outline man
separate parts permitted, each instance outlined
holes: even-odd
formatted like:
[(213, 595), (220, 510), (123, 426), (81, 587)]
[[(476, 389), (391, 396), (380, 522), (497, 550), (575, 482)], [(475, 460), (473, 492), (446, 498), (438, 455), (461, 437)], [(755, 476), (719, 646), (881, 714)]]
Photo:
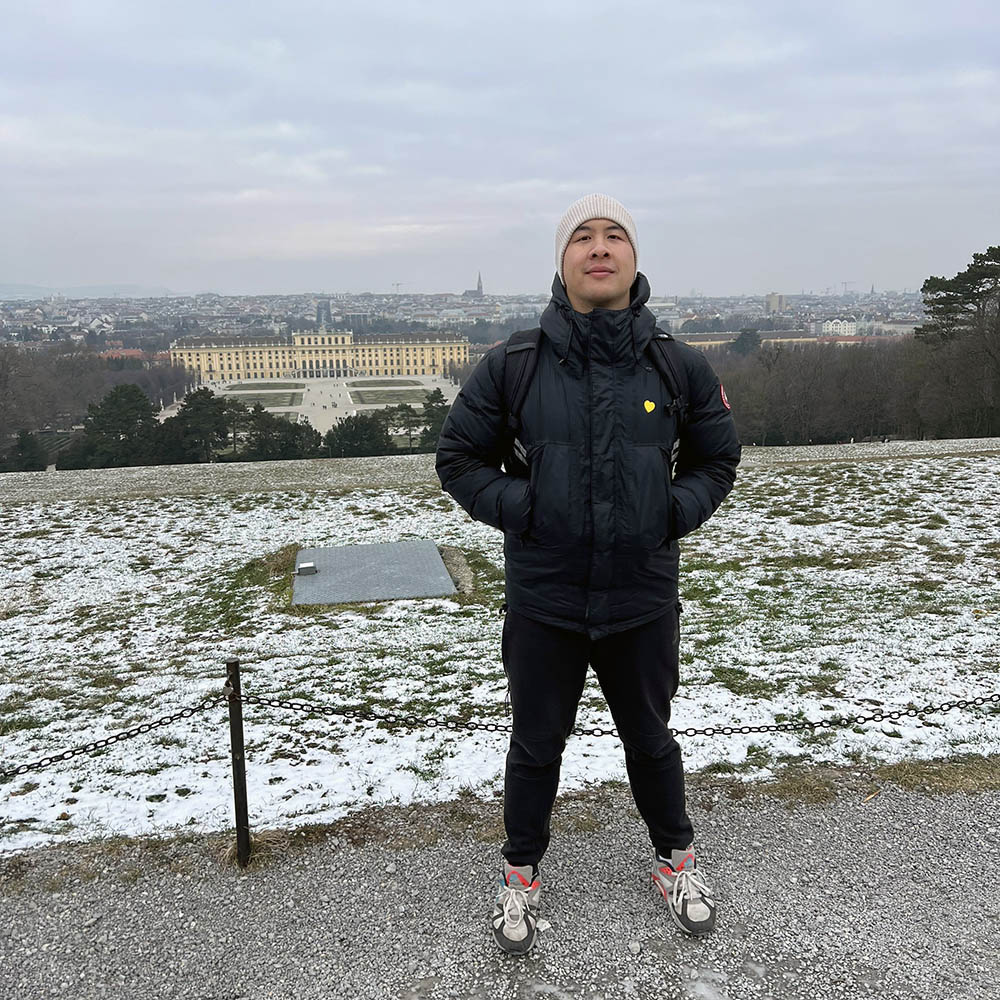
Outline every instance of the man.
[(650, 286), (637, 267), (636, 229), (630, 213), (614, 198), (592, 193), (571, 205), (556, 229), (556, 273), (537, 344), (537, 363), (517, 420), (520, 462), (510, 452), (504, 370), (514, 357), (501, 345), (487, 353), (459, 394), (442, 428), (435, 465), (442, 485), (472, 517), (504, 531), (506, 599), (501, 651), (514, 715), (505, 775), (503, 870), (491, 923), (498, 946), (509, 953), (527, 953), (535, 940), (541, 884), (537, 867), (549, 843), (549, 821), (558, 785), (561, 755), (575, 718), (588, 666), (593, 666), (625, 748), (626, 768), (635, 804), (647, 825), (654, 852), (652, 876), (679, 928), (693, 935), (715, 927), (715, 902), (696, 865), (679, 747), (669, 732), (670, 701), (678, 685), (678, 540), (708, 519), (732, 488), (741, 450), (725, 393), (703, 354), (673, 341), (670, 354), (684, 371), (677, 384), (686, 387), (686, 412), (677, 414), (672, 391), (651, 361), (656, 320), (645, 306)]

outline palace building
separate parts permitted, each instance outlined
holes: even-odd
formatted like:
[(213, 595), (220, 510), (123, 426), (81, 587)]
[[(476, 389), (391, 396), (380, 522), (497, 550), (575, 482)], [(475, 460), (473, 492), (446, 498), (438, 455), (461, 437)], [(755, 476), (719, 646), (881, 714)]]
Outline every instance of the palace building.
[(448, 375), (452, 369), (469, 364), (469, 341), (458, 334), (438, 333), (397, 338), (366, 335), (355, 338), (353, 331), (321, 331), (296, 333), (287, 338), (181, 338), (170, 345), (171, 364), (182, 366), (205, 381), (290, 378), (347, 377), (365, 375), (399, 376), (404, 375)]

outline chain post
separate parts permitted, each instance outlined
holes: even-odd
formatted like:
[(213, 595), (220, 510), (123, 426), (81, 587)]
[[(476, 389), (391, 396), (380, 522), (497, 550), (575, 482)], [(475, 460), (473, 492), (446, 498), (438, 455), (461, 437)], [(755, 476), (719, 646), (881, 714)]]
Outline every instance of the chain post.
[(237, 851), (238, 866), (245, 869), (248, 865), (251, 851), (248, 812), (241, 689), (239, 663), (239, 659), (226, 660), (226, 685), (224, 689), (228, 702), (231, 750), (232, 758)]

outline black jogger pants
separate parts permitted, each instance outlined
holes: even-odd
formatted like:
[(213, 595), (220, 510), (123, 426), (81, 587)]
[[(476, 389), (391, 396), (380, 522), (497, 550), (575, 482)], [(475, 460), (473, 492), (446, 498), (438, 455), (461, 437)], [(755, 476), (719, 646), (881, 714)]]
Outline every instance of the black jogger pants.
[(510, 688), (513, 728), (505, 771), (504, 822), (508, 839), (501, 851), (511, 865), (537, 865), (549, 844), (550, 816), (556, 795), (563, 749), (573, 727), (589, 664), (595, 672), (625, 748), (626, 768), (634, 801), (647, 826), (654, 849), (668, 858), (671, 850), (688, 848), (693, 839), (693, 829), (685, 809), (683, 766), (679, 746), (669, 732), (670, 700), (678, 687), (679, 601), (655, 621), (592, 641), (585, 634), (541, 623), (508, 609), (502, 632), (502, 657)]

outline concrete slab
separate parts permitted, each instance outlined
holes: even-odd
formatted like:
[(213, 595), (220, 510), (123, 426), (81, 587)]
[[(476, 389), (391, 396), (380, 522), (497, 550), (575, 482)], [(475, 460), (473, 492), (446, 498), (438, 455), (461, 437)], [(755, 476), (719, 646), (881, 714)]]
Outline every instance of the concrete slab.
[(300, 549), (296, 557), (296, 570), (304, 563), (315, 563), (315, 573), (294, 576), (292, 604), (327, 604), (407, 598), (447, 596), (456, 593), (456, 588), (435, 543), (428, 539), (415, 539), (388, 543)]

